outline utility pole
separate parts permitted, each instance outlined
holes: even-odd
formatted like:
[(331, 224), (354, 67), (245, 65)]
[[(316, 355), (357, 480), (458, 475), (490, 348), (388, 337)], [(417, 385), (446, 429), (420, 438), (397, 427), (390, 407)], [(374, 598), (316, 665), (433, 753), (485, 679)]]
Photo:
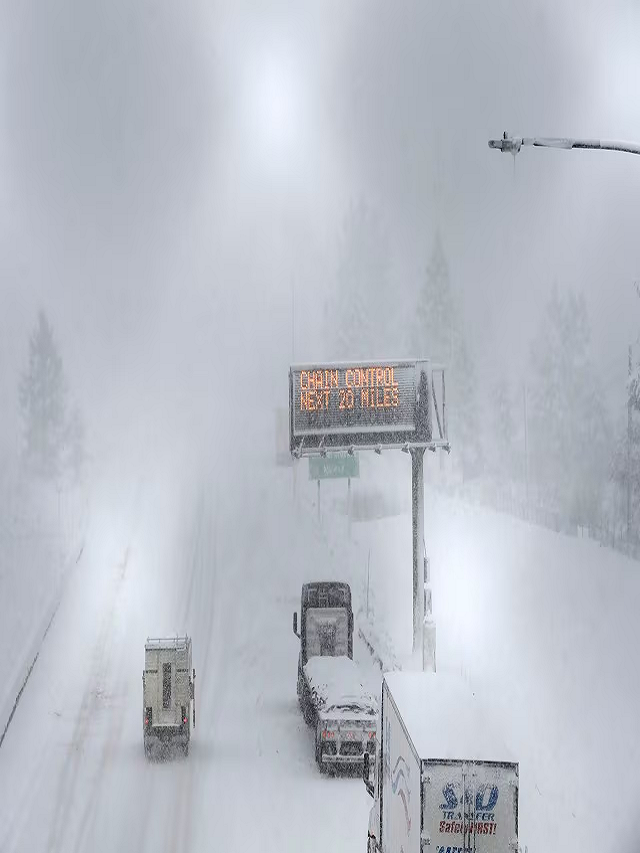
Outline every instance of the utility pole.
[(523, 386), (523, 406), (524, 428), (525, 479), (525, 494), (527, 517), (528, 519), (529, 505), (529, 477), (528, 454), (528, 440), (527, 395), (527, 388), (526, 383)]
[(295, 280), (292, 274), (291, 281), (291, 336), (292, 352), (292, 364), (295, 363)]
[[(292, 349), (291, 364), (295, 364), (295, 278), (293, 274), (291, 277), (291, 343)], [(297, 461), (294, 456), (292, 459), (292, 496), (294, 508), (295, 508), (296, 498), (296, 469)]]
[(627, 492), (626, 496), (627, 506), (627, 546), (629, 549), (631, 532), (631, 443), (632, 421), (632, 399), (631, 386), (632, 364), (632, 346), (629, 344), (628, 355), (628, 375), (629, 379), (628, 402), (628, 422), (627, 445)]
[(417, 447), (410, 450), (412, 469), (412, 529), (413, 551), (413, 653), (417, 651), (421, 644), (424, 615), (423, 611), (424, 585), (424, 572), (423, 565), (424, 543), (424, 447)]

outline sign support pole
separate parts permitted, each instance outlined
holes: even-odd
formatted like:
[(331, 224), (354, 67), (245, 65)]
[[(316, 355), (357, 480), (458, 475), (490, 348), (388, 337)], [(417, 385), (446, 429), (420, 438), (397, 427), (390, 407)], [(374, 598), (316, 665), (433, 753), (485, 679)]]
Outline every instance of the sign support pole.
[(295, 458), (292, 462), (292, 499), (295, 508), (296, 496), (296, 461)]
[(424, 556), (424, 611), (422, 645), (422, 669), (426, 672), (436, 672), (436, 624), (432, 614), (432, 594), (430, 586), (430, 570), (428, 557)]
[[(400, 449), (411, 456), (412, 520), (412, 619), (413, 653), (416, 662), (420, 651), (423, 668), (435, 670), (435, 622), (432, 616), (431, 597), (425, 544), (424, 469), (424, 450), (450, 449), (447, 432), (445, 397), (445, 367), (423, 358), (376, 362), (337, 362), (291, 365), (289, 371), (290, 453), (297, 458), (309, 457), (309, 479), (317, 479), (318, 520), (321, 524), (320, 479), (355, 478), (359, 473), (356, 450), (373, 450), (380, 455), (384, 449)], [(348, 536), (352, 535), (351, 485), (348, 481)], [(442, 375), (440, 401), (433, 375)]]
[(424, 602), (424, 576), (423, 553), (424, 531), (424, 455), (425, 449), (421, 447), (415, 447), (410, 450), (412, 469), (412, 522), (413, 566), (413, 649), (414, 655), (422, 646), (422, 634), (424, 614), (422, 613)]

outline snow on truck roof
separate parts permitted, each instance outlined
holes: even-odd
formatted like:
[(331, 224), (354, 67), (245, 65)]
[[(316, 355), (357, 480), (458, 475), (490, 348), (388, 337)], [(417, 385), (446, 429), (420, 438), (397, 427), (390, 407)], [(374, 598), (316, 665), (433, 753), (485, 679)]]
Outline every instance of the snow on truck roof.
[(424, 760), (459, 760), (516, 763), (497, 731), (498, 723), (487, 711), (470, 687), (457, 676), (446, 673), (400, 672), (387, 672), (384, 677), (407, 731), (419, 756)]
[(351, 659), (346, 656), (312, 656), (304, 667), (310, 686), (315, 692), (321, 705), (326, 706), (336, 705), (342, 702), (356, 699), (367, 700), (373, 708), (377, 708), (377, 701), (365, 687), (362, 682), (358, 665)]
[(147, 638), (145, 645), (145, 650), (162, 649), (181, 649), (186, 648), (191, 644), (191, 639), (187, 636), (178, 637), (177, 635), (173, 637), (161, 638)]

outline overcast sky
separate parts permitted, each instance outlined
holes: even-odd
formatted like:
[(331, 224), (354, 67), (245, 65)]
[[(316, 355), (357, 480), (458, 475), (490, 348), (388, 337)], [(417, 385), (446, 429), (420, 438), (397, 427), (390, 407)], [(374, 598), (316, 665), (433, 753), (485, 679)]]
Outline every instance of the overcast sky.
[(626, 0), (591, 2), (349, 2), (257, 4), (116, 0), (58, 0), (47, 4), (4, 2), (0, 11), (0, 391), (3, 411), (10, 411), (37, 307), (43, 305), (52, 319), (74, 392), (92, 420), (119, 415), (122, 428), (151, 412), (181, 411), (185, 421), (235, 395), (228, 376), (233, 359), (243, 356), (244, 396), (268, 401), (263, 391), (286, 393), (286, 369), (291, 357), (291, 291), (296, 293), (295, 357), (329, 359), (319, 327), (324, 288), (331, 288), (338, 236), (350, 201), (364, 196), (379, 212), (390, 239), (395, 273), (394, 295), (401, 301), (420, 279), (439, 228), (481, 381), (509, 365), (514, 379), (522, 377), (532, 335), (553, 281), (586, 292), (596, 353), (608, 384), (624, 382), (627, 344), (640, 332), (640, 303), (632, 288), (640, 273), (636, 210), (640, 191), (640, 158), (614, 153), (524, 150), (516, 160), (488, 149), (487, 140), (502, 133), (599, 137), (640, 141), (640, 4)]

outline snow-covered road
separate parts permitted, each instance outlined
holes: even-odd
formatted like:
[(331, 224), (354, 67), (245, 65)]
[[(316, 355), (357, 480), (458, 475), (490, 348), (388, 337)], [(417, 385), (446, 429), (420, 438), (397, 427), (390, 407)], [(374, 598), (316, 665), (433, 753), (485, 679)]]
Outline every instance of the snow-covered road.
[[(402, 652), (411, 634), (410, 518), (406, 514), (354, 524), (350, 540), (341, 507), (345, 483), (325, 487), (321, 525), (317, 520), (315, 484), (306, 481), (306, 465), (299, 468), (295, 502), (290, 470), (276, 468), (264, 447), (237, 463), (201, 466), (192, 478), (180, 463), (146, 475), (127, 489), (118, 482), (94, 503), (85, 547), (0, 752), (0, 851), (137, 851), (337, 851), (363, 851), (370, 801), (359, 778), (326, 778), (315, 768), (312, 732), (302, 723), (295, 692), (298, 646), (290, 625), (303, 580), (344, 576), (351, 583), (356, 611), (361, 602), (371, 552), (371, 609)], [(570, 849), (638, 851), (635, 806), (638, 796), (640, 684), (635, 658), (640, 636), (636, 614), (640, 585), (637, 564), (586, 541), (571, 539), (428, 493), (427, 526), (438, 631), (438, 666), (459, 671), (493, 701), (496, 716), (520, 762), (521, 841), (531, 853)], [(162, 763), (146, 762), (142, 750), (141, 677), (145, 636), (177, 632), (192, 634), (196, 670), (197, 724), (188, 757)], [(380, 675), (357, 639), (354, 654), (364, 666), (369, 689), (379, 689)]]
[[(640, 595), (640, 564), (593, 541), (559, 534), (480, 507), (470, 506), (427, 489), (425, 505), (426, 544), (431, 563), (434, 610), (437, 626), (437, 668), (461, 674), (485, 700), (520, 766), (519, 840), (531, 853), (563, 851), (636, 853), (640, 848), (638, 805), (640, 801), (640, 668), (637, 662), (640, 634), (637, 612)], [(378, 629), (383, 626), (392, 638), (397, 658), (409, 662), (411, 643), (411, 559), (410, 513), (354, 524), (353, 554), (364, 568), (371, 552), (371, 595)], [(409, 464), (405, 459), (400, 481), (408, 492)], [(384, 456), (371, 464), (391, 466)], [(428, 479), (435, 479), (435, 459)]]
[[(291, 612), (299, 606), (300, 583), (323, 569), (322, 543), (291, 510), (291, 482), (287, 472), (255, 461), (251, 479), (239, 488), (206, 476), (198, 484), (147, 480), (122, 501), (116, 514), (108, 501), (89, 533), (87, 547), (28, 684), (0, 755), (0, 799), (4, 818), (0, 826), (0, 851), (172, 851), (249, 850), (361, 851), (365, 845), (369, 799), (359, 778), (325, 778), (315, 770), (312, 734), (303, 723), (296, 700), (297, 642), (291, 631)], [(142, 751), (141, 676), (145, 636), (176, 631), (192, 633), (196, 671), (197, 723), (188, 759), (147, 763)], [(355, 648), (374, 684), (379, 678), (362, 647)]]

